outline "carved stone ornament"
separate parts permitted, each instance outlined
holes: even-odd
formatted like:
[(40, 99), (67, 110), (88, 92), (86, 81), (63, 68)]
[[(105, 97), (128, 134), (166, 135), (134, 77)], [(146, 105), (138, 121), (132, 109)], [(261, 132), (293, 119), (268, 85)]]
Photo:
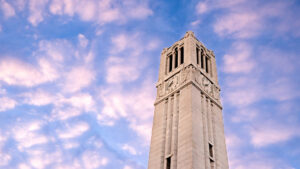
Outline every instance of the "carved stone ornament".
[(163, 96), (164, 95), (163, 84), (162, 83), (158, 85), (157, 90), (157, 97), (159, 98)]
[(214, 85), (213, 92), (213, 97), (217, 100), (221, 99), (220, 98), (220, 91), (218, 87)]
[(202, 81), (202, 85), (204, 89), (204, 91), (205, 91), (209, 93), (211, 89), (210, 85), (211, 87), (211, 82), (204, 76), (203, 75)]

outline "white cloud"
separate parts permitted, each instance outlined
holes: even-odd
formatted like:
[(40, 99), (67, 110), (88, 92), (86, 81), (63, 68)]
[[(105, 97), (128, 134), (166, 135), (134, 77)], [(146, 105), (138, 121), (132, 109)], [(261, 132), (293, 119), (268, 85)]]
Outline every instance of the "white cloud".
[(48, 152), (42, 149), (29, 149), (31, 150), (27, 150), (28, 158), (28, 163), (30, 164), (31, 168), (35, 168), (42, 169), (49, 168), (49, 165), (56, 163), (61, 163), (63, 159), (63, 155), (61, 151), (59, 150), (55, 150), (51, 152)]
[(22, 94), (22, 95), (24, 98), (24, 102), (28, 104), (39, 106), (41, 106), (53, 103), (55, 99), (55, 97), (49, 93), (45, 91), (41, 90), (39, 90), (35, 92), (30, 92)]
[(10, 98), (6, 97), (0, 97), (0, 104), (1, 102), (0, 107), (0, 112), (3, 111), (10, 110), (8, 109), (13, 109), (17, 104), (18, 103), (14, 100)]
[(290, 166), (286, 164), (288, 162), (275, 158), (277, 157), (272, 157), (265, 155), (263, 154), (265, 153), (252, 153), (248, 152), (247, 154), (240, 152), (238, 152), (234, 154), (229, 158), (229, 165), (231, 168), (238, 169), (283, 169), (295, 169)]
[(57, 131), (59, 138), (64, 139), (69, 139), (80, 136), (81, 135), (89, 129), (89, 127), (88, 123), (84, 122), (78, 122), (74, 123), (70, 125), (66, 125), (65, 128), (66, 129), (60, 130)]
[(99, 168), (101, 166), (106, 166), (108, 164), (109, 160), (105, 157), (101, 157), (98, 152), (94, 151), (87, 151), (83, 153), (82, 158), (83, 164), (85, 169), (92, 169)]
[(20, 151), (24, 151), (24, 149), (31, 147), (35, 145), (39, 145), (44, 144), (48, 142), (48, 140), (47, 136), (44, 135), (39, 132), (41, 128), (43, 125), (43, 123), (39, 121), (34, 121), (30, 122), (17, 125), (16, 127), (12, 129), (14, 138), (17, 142), (18, 143), (17, 146), (19, 150)]
[(8, 164), (11, 159), (11, 156), (7, 154), (1, 153), (0, 154), (0, 166), (4, 166)]
[(147, 6), (143, 5), (139, 5), (139, 6), (132, 7), (129, 11), (129, 16), (131, 16), (133, 18), (139, 19), (143, 19), (153, 14), (152, 10), (150, 10)]
[(251, 143), (255, 146), (260, 147), (264, 146), (268, 146), (268, 145), (282, 142), (286, 141), (296, 136), (300, 135), (298, 128), (298, 127), (291, 126), (276, 122), (272, 121), (267, 121), (262, 124), (258, 125), (254, 125), (256, 126), (250, 130), (251, 139)]
[(133, 59), (128, 60), (125, 58), (115, 57), (111, 57), (107, 60), (106, 64), (107, 70), (106, 81), (109, 83), (113, 83), (130, 82), (136, 80), (140, 75), (140, 69), (139, 71), (140, 65), (138, 65), (138, 61)]
[(1, 0), (0, 2), (0, 6), (4, 15), (5, 18), (9, 18), (10, 17), (15, 16), (15, 11), (13, 7), (8, 3), (4, 0)]
[(147, 145), (150, 141), (151, 130), (153, 113), (154, 93), (155, 93), (154, 82), (147, 80), (138, 88), (134, 88), (129, 90), (127, 89), (117, 89), (113, 87), (105, 89), (106, 90), (101, 90), (100, 94), (100, 98), (103, 102), (102, 112), (98, 114), (98, 119), (100, 124), (113, 125), (115, 121), (121, 118), (126, 118), (129, 122), (129, 127), (135, 131), (142, 139), (144, 139)]
[(134, 169), (130, 166), (126, 165), (126, 167), (125, 165), (123, 169)]
[(214, 30), (218, 35), (223, 36), (232, 36), (238, 38), (247, 38), (252, 37), (257, 35), (261, 29), (263, 25), (261, 19), (262, 19), (260, 15), (259, 16), (256, 12), (252, 12), (242, 11), (244, 12), (231, 13), (227, 15), (221, 17), (217, 19), (216, 23), (214, 25)]
[(30, 169), (30, 166), (24, 163), (22, 163), (18, 165), (18, 169)]
[(80, 34), (78, 35), (79, 45), (84, 48), (88, 45), (89, 41), (88, 40), (84, 35)]
[(32, 65), (30, 65), (22, 61), (15, 59), (3, 59), (1, 60), (0, 61), (0, 80), (1, 80), (10, 85), (14, 85), (30, 87), (43, 83), (47, 82), (52, 81), (57, 77), (55, 76), (48, 76), (42, 72), (40, 71)]
[(65, 60), (71, 58), (75, 54), (73, 54), (75, 50), (71, 43), (68, 41), (64, 39), (58, 39), (54, 40), (41, 40), (39, 43), (39, 52), (41, 52), (42, 53), (38, 55), (49, 60), (51, 60), (59, 64)]
[(127, 144), (124, 144), (122, 147), (123, 150), (127, 151), (131, 154), (133, 155), (137, 155), (137, 152), (135, 148)]
[(80, 90), (85, 87), (88, 87), (95, 78), (94, 72), (88, 68), (86, 67), (80, 66), (78, 67), (73, 67), (70, 72), (67, 73), (65, 78), (65, 82), (63, 84), (63, 90), (67, 92), (76, 92)]
[(82, 114), (82, 111), (72, 107), (71, 108), (67, 107), (69, 108), (54, 108), (51, 113), (51, 117), (54, 119), (62, 120), (66, 120), (70, 118), (78, 116)]
[(231, 51), (229, 54), (225, 54), (223, 58), (224, 64), (223, 71), (227, 73), (249, 73), (254, 68), (255, 64), (255, 62), (251, 59), (252, 51), (251, 46), (244, 42), (235, 42), (232, 46)]
[(69, 98), (67, 98), (62, 101), (63, 103), (67, 103), (71, 105), (76, 108), (79, 108), (80, 110), (87, 111), (93, 111), (94, 109), (95, 103), (93, 98), (90, 94), (84, 93), (77, 93), (79, 94), (75, 94)]
[(200, 16), (215, 10), (222, 11), (216, 18), (213, 26), (216, 33), (220, 36), (224, 37), (228, 37), (240, 39), (251, 38), (255, 37), (261, 34), (265, 31), (271, 32), (276, 32), (276, 34), (284, 34), (288, 33), (293, 35), (297, 37), (300, 35), (299, 26), (300, 28), (300, 22), (296, 21), (295, 17), (299, 14), (298, 9), (293, 7), (295, 6), (294, 1), (281, 1), (269, 2), (254, 0), (255, 1), (235, 0), (213, 0), (209, 1), (201, 1), (197, 4), (196, 9), (197, 12)]
[(38, 24), (44, 20), (44, 16), (47, 14), (45, 12), (46, 6), (49, 0), (29, 0), (29, 15), (28, 20), (33, 26), (37, 26)]
[(160, 42), (158, 39), (154, 39), (147, 41), (142, 39), (142, 37), (140, 33), (131, 34), (127, 34), (123, 33), (115, 36), (111, 38), (113, 46), (112, 46), (110, 51), (111, 55), (106, 62), (106, 81), (109, 83), (114, 83), (131, 82), (136, 80), (140, 77), (140, 73), (147, 65), (147, 57), (145, 57), (145, 51), (150, 50), (154, 50)]
[(145, 2), (140, 2), (135, 0), (133, 1), (123, 1), (119, 2), (114, 0), (102, 0), (98, 1), (94, 0), (81, 1), (61, 0), (63, 1), (56, 0), (52, 0), (49, 7), (52, 14), (59, 15), (66, 15), (71, 16), (78, 15), (81, 20), (86, 21), (93, 21), (101, 25), (108, 23), (114, 22), (118, 21), (118, 23), (123, 23), (128, 20), (137, 19), (144, 19), (154, 13), (152, 11)]

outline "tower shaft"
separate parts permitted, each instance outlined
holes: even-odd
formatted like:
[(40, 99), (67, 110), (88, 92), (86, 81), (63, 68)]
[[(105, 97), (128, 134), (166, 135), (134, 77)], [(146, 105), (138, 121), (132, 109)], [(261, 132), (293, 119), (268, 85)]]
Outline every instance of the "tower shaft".
[(170, 47), (162, 50), (159, 74), (159, 79), (157, 83), (157, 96), (156, 98), (151, 141), (148, 166), (148, 169), (228, 169), (228, 163), (224, 132), (222, 112), (222, 107), (219, 94), (220, 90), (218, 82), (215, 57), (212, 51), (206, 49), (204, 45), (198, 41), (192, 32), (187, 32), (183, 38)]

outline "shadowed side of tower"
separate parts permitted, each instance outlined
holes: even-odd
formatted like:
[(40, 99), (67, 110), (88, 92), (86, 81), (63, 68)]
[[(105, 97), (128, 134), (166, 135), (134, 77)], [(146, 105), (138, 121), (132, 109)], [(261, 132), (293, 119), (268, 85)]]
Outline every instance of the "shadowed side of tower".
[(156, 85), (157, 89), (157, 98), (156, 96), (150, 151), (149, 156), (148, 169), (229, 169), (228, 163), (224, 132), (224, 128), (222, 112), (222, 108), (220, 100), (220, 88), (218, 83), (216, 63), (214, 53), (206, 48), (202, 43), (198, 41), (193, 32), (188, 31), (182, 39), (174, 43), (171, 47), (162, 50), (160, 63), (159, 78)]

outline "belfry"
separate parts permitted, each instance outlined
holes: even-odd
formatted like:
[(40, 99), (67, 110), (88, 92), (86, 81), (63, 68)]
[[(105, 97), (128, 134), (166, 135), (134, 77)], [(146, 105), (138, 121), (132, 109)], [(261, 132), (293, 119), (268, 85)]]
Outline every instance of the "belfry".
[(154, 104), (155, 106), (152, 133), (148, 165), (148, 169), (229, 169), (225, 140), (222, 107), (220, 100), (220, 88), (218, 84), (216, 62), (214, 54), (211, 50), (209, 50), (195, 37), (193, 32), (188, 31), (182, 39), (174, 43), (171, 47), (163, 49), (161, 55), (158, 81), (156, 85), (157, 89), (157, 96)]

